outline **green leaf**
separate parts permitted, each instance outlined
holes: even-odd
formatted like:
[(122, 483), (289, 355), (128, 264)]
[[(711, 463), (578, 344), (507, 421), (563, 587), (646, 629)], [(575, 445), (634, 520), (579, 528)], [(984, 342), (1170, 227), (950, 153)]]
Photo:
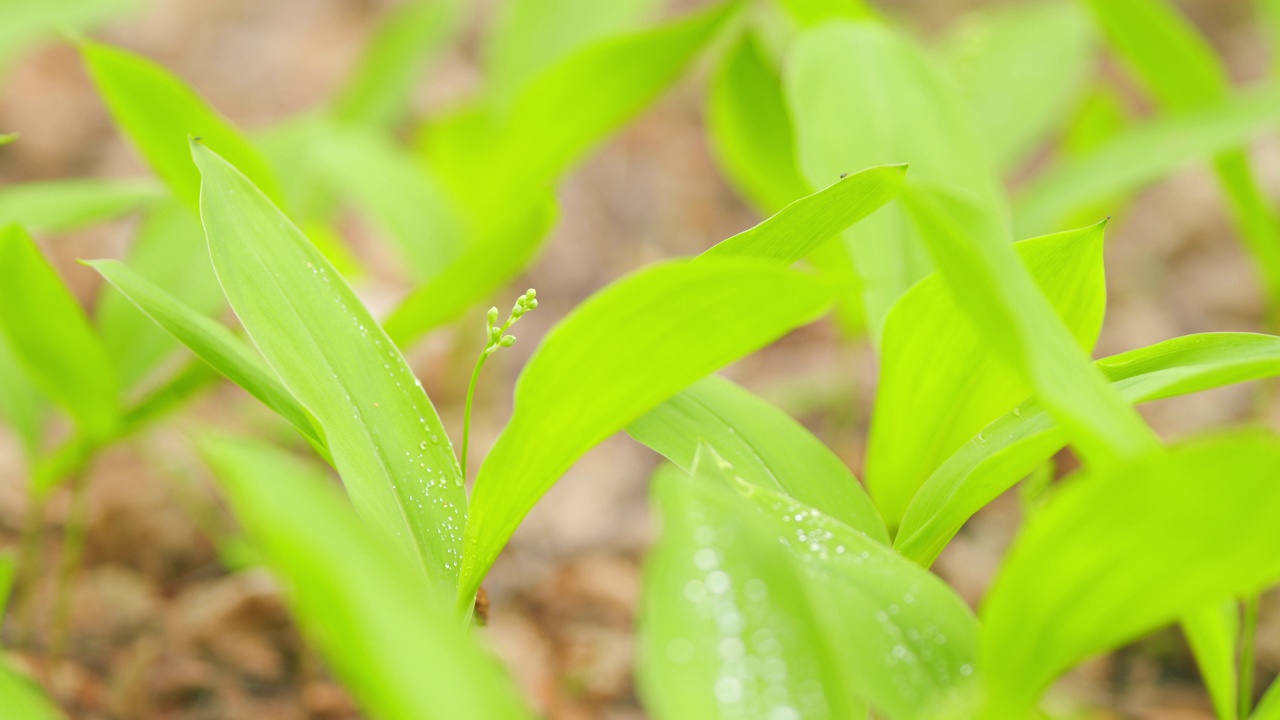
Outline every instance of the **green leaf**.
[(368, 715), (388, 720), (422, 720), (426, 718), (533, 718), (498, 665), (471, 640), (444, 603), (423, 587), (414, 563), (384, 542), (385, 538), (358, 521), (343, 498), (331, 489), (328, 476), (270, 447), (227, 439), (207, 440), (201, 446), (235, 514), (283, 589), (294, 617)]
[(1242, 93), (1237, 97), (1203, 109), (1155, 119), (1124, 130), (1088, 153), (1063, 161), (1035, 179), (1019, 195), (1015, 206), (1016, 231), (1022, 234), (1051, 231), (1074, 219), (1083, 210), (1093, 210), (1099, 203), (1130, 194), (1190, 163), (1228, 150), (1273, 125), (1280, 116), (1280, 85), (1270, 84)]
[(18, 225), (0, 229), (0, 330), (6, 333), (9, 344), (34, 385), (48, 398), (66, 410), (75, 420), (83, 434), (94, 439), (106, 438), (114, 432), (120, 417), (118, 389), (109, 357), (82, 309), (31, 238)]
[(871, 19), (875, 14), (864, 0), (776, 0), (781, 7), (794, 22), (801, 27), (817, 26), (830, 21)]
[(259, 356), (223, 325), (196, 311), (120, 262), (111, 259), (84, 262), (99, 273), (128, 301), (155, 324), (191, 350), (198, 357), (215, 370), (247, 391), (291, 424), (316, 447), (323, 449), (325, 444), (311, 417), (280, 382), (273, 371), (263, 363)]
[[(955, 303), (943, 278), (935, 273), (915, 285), (893, 306), (886, 320), (880, 360), (881, 374), (876, 394), (866, 457), (866, 481), (878, 508), (891, 528), (897, 527), (914, 494), (940, 464), (994, 419), (1010, 411), (1029, 394), (1026, 386)], [(1016, 243), (1020, 259), (1080, 348), (1091, 351), (1101, 328), (1106, 299), (1103, 253), (1104, 226), (1100, 225)]]
[[(134, 272), (153, 283), (163, 292), (172, 295), (198, 315), (214, 315), (225, 308), (225, 299), (211, 264), (199, 221), (186, 206), (174, 200), (159, 206), (144, 219), (127, 254), (128, 265)], [(135, 305), (109, 285), (105, 285), (96, 305), (96, 317), (103, 341), (116, 369), (121, 386), (129, 389), (142, 381), (157, 364), (177, 348), (174, 338), (146, 316)]]
[(720, 242), (703, 253), (703, 257), (747, 257), (789, 264), (802, 259), (818, 246), (877, 210), (896, 196), (901, 188), (907, 169), (903, 164), (871, 168), (845, 177), (824, 189), (796, 200), (754, 227)]
[(540, 200), (556, 178), (603, 138), (641, 110), (677, 78), (732, 14), (738, 4), (728, 2), (654, 28), (603, 40), (569, 54), (528, 82), (505, 109), (483, 108), (456, 117), (454, 123), (434, 128), (426, 137), (429, 158), (474, 222), (482, 227), (498, 216)]
[(3, 615), (10, 599), (15, 573), (15, 553), (11, 550), (0, 552), (0, 615)]
[(58, 233), (112, 219), (153, 203), (165, 196), (151, 181), (126, 181), (91, 179), (72, 179), (18, 184), (0, 189), (0, 226), (16, 222), (36, 233)]
[(70, 28), (86, 28), (136, 9), (142, 4), (137, 0), (60, 0), (54, 3), (43, 0), (6, 0), (3, 7), (4, 21), (0, 26), (0, 71), (4, 70), (10, 61), (33, 44), (61, 29)]
[(796, 160), (792, 124), (781, 87), (781, 80), (754, 34), (746, 34), (725, 54), (710, 84), (706, 110), (709, 138), (718, 163), (730, 182), (762, 213), (772, 214), (794, 200), (811, 192), (811, 187), (800, 175)]
[(732, 465), (737, 476), (754, 485), (781, 492), (821, 511), (884, 544), (890, 543), (884, 524), (858, 480), (842, 461), (799, 423), (779, 409), (726, 379), (711, 375), (682, 390), (627, 426), (626, 431), (634, 438), (689, 472), (701, 442)]
[(9, 343), (5, 333), (0, 328), (0, 414), (17, 435), (28, 458), (34, 457), (39, 449), (42, 441), (41, 423), (42, 417), (41, 397)]
[(487, 91), (501, 104), (508, 101), (533, 78), (550, 66), (581, 47), (631, 29), (653, 15), (664, 3), (660, 0), (619, 0), (583, 3), (578, 0), (510, 0), (503, 4), (487, 39)]
[(834, 289), (812, 275), (752, 261), (719, 259), (699, 262), (675, 261), (652, 266), (614, 283), (582, 303), (551, 330), (529, 360), (516, 386), (512, 416), (481, 466), (475, 484), (471, 519), (465, 531), (464, 569), (460, 583), (460, 601), (467, 605), (498, 553), (530, 508), (582, 454), (691, 383), (777, 339), (783, 334), (818, 317), (833, 301)]
[(554, 197), (547, 196), (541, 203), (533, 203), (528, 212), (503, 215), (503, 223), (463, 250), (461, 254), (433, 277), (415, 288), (393, 311), (384, 322), (385, 330), (398, 346), (406, 347), (430, 331), (461, 316), (466, 310), (498, 290), (522, 272), (536, 255), (557, 217), (558, 209)]
[(124, 50), (92, 42), (83, 42), (80, 48), (89, 73), (117, 124), (152, 168), (171, 188), (176, 196), (195, 208), (199, 202), (200, 176), (190, 159), (188, 137), (195, 136), (239, 167), (271, 198), (278, 200), (280, 193), (268, 163), (241, 133), (177, 77), (156, 63)]
[[(1040, 402), (1033, 399), (994, 421), (945, 461), (919, 490), (905, 514), (894, 546), (899, 552), (927, 566), (970, 517), (1060, 450), (1067, 441), (1065, 433), (1044, 410)], [(1215, 333), (1180, 337), (1100, 360), (1096, 363), (1125, 401), (1139, 403), (1280, 375), (1280, 337), (1242, 333)]]
[(456, 581), (466, 500), (456, 459), (435, 410), (401, 354), (344, 281), (298, 229), (246, 177), (211, 150), (196, 142), (191, 151), (202, 174), (201, 213), (214, 265), (225, 292), (243, 326), (290, 393), (317, 420), (357, 510), (377, 529), (395, 538), (400, 548), (416, 559), (437, 590), (452, 593)]
[(1236, 639), (1239, 634), (1238, 605), (1234, 600), (1224, 603), (1217, 603), (1194, 609), (1181, 617), (1180, 624), (1195, 657), (1212, 702), (1218, 720), (1236, 720), (1238, 680), (1236, 666)]
[(1009, 242), (1004, 227), (992, 224), (990, 215), (963, 198), (940, 190), (909, 187), (902, 197), (936, 261), (940, 275), (956, 301), (996, 353), (1008, 359), (1009, 364), (1062, 425), (1087, 463), (1100, 464), (1122, 458), (1136, 457), (1161, 447), (1153, 432), (1090, 363)]
[(1050, 135), (1060, 128), (1087, 88), (1094, 73), (1096, 34), (1089, 17), (1075, 1), (1052, 0), (1027, 4), (1006, 6), (968, 14), (946, 39), (943, 50), (975, 114), (977, 128), (994, 155), (997, 165), (1006, 172), (1017, 169)]
[(984, 602), (981, 665), (987, 690), (986, 718), (1022, 717), (1054, 677), (1084, 659), (1133, 640), (1197, 608), (1257, 590), (1280, 577), (1280, 560), (1272, 550), (1280, 540), (1280, 486), (1274, 481), (1280, 470), (1280, 444), (1274, 436), (1257, 433), (1207, 439), (1084, 475), (1067, 484), (1024, 526)]
[(412, 0), (390, 10), (381, 21), (350, 78), (333, 102), (332, 115), (340, 124), (376, 129), (389, 129), (400, 119), (409, 104), (412, 89), (428, 59), (439, 52), (451, 37), (462, 19), (465, 5), (457, 0)]
[(1280, 720), (1280, 681), (1273, 680), (1256, 707), (1249, 720)]
[[(669, 623), (663, 615), (688, 622), (695, 653), (723, 676), (733, 677), (756, 664), (745, 658), (739, 664), (721, 654), (723, 638), (736, 636), (721, 607), (728, 590), (744, 595), (747, 602), (727, 608), (746, 618), (769, 618), (762, 624), (775, 635), (773, 646), (786, 652), (788, 663), (829, 652), (836, 678), (824, 687), (828, 697), (849, 693), (890, 718), (928, 718), (973, 671), (977, 652), (978, 623), (961, 599), (938, 578), (898, 556), (882, 544), (804, 504), (771, 491), (735, 481), (734, 473), (709, 451), (699, 457), (705, 465), (710, 454), (728, 476), (717, 482), (705, 476), (683, 480), (684, 493), (664, 502), (663, 520), (684, 514), (682, 525), (692, 526), (683, 543), (668, 545), (667, 571), (675, 576), (663, 581), (645, 615), (659, 628)], [(768, 600), (792, 588), (802, 590), (794, 615), (816, 621), (820, 638), (803, 645), (786, 641), (784, 620), (779, 628), (771, 628)], [(703, 675), (702, 696), (719, 687)], [(668, 664), (667, 673), (688, 673), (691, 669)], [(751, 689), (749, 676), (739, 679), (748, 693)], [(831, 717), (856, 717), (850, 713), (830, 712)], [(784, 572), (764, 570), (775, 562)], [(701, 717), (705, 714), (686, 712), (678, 717)], [(768, 717), (750, 711), (736, 716)], [(735, 717), (724, 710), (714, 717)], [(750, 626), (741, 635), (753, 637)]]
[[(824, 187), (846, 172), (859, 168), (894, 163), (910, 163), (912, 180), (964, 189), (975, 196), (981, 208), (997, 223), (1004, 213), (1002, 190), (960, 93), (943, 70), (913, 44), (880, 23), (829, 22), (802, 34), (796, 41), (783, 84), (795, 127), (797, 155), (802, 173), (812, 187)], [(929, 272), (932, 266), (925, 246), (896, 203), (877, 212), (845, 234), (845, 241), (861, 280), (866, 315), (873, 339), (878, 339), (886, 312), (907, 288)]]
[(24, 720), (64, 720), (67, 718), (42, 691), (36, 683), (9, 666), (7, 662), (0, 661), (0, 713), (7, 717), (20, 718)]
[(0, 146), (8, 145), (16, 141), (19, 137), (19, 133), (0, 133)]

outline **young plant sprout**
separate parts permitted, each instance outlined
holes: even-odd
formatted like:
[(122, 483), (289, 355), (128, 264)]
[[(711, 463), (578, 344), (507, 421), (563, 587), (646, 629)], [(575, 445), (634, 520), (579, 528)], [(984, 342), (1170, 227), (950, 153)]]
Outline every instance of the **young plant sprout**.
[(464, 409), (463, 434), (460, 461), (463, 480), (466, 480), (470, 422), (474, 395), (481, 370), (487, 358), (499, 349), (513, 346), (516, 340), (515, 336), (506, 334), (524, 315), (538, 307), (535, 289), (531, 288), (517, 299), (506, 321), (501, 326), (497, 323), (499, 312), (496, 306), (488, 309), (486, 326), (487, 338), (486, 345), (478, 358), (469, 382)]

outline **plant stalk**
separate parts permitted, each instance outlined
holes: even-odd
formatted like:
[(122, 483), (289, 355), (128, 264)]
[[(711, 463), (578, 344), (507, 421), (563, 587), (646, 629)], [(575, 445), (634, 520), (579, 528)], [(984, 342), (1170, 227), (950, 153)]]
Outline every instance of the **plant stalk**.
[(87, 532), (88, 486), (86, 473), (79, 472), (72, 478), (71, 503), (64, 531), (55, 596), (48, 655), (52, 664), (65, 656), (69, 628), (71, 605), (75, 578), (83, 557)]
[(1242, 599), (1242, 620), (1239, 655), (1239, 689), (1238, 693), (1239, 709), (1239, 719), (1246, 720), (1251, 714), (1253, 709), (1254, 679), (1256, 667), (1256, 639), (1261, 595), (1255, 594)]
[(475, 392), (481, 370), (490, 353), (486, 351), (481, 353), (473, 370), (469, 383), (464, 406), (463, 433), (461, 447), (460, 468), (464, 484), (467, 478), (468, 468), (467, 464), (468, 460), (469, 439), (472, 410)]

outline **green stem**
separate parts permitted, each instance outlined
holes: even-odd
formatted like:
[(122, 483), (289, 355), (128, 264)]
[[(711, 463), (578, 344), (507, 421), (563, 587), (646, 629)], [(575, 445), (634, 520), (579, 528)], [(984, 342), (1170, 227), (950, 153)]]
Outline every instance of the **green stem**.
[(55, 596), (49, 648), (49, 658), (52, 663), (60, 660), (65, 654), (68, 635), (74, 580), (82, 561), (87, 533), (88, 485), (85, 473), (81, 472), (73, 476), (71, 504), (64, 531)]
[(40, 574), (39, 568), (44, 529), (44, 498), (34, 492), (29, 492), (27, 511), (25, 515), (17, 568), (16, 594), (20, 597), (20, 604), (17, 609), (15, 644), (20, 647), (27, 647), (35, 635), (35, 609), (37, 604), (35, 594)]
[(467, 477), (468, 465), (467, 467), (472, 408), (479, 375), (484, 364), (490, 354), (488, 348), (481, 354), (477, 361), (470, 379), (464, 406), (463, 433), (461, 449), (460, 467), (464, 483)]
[(1250, 716), (1253, 708), (1255, 665), (1255, 641), (1259, 616), (1260, 596), (1256, 594), (1244, 598), (1239, 657), (1239, 717), (1244, 720)]

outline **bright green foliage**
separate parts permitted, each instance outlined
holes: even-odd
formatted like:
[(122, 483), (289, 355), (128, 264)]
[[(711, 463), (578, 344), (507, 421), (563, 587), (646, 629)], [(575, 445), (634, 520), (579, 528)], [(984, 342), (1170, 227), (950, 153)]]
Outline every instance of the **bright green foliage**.
[(1012, 369), (1025, 381), (1067, 431), (1072, 442), (1088, 462), (1105, 463), (1119, 458), (1139, 456), (1160, 447), (1152, 431), (1089, 364), (1086, 357), (1017, 255), (1002, 228), (992, 224), (990, 216), (965, 199), (940, 191), (909, 188), (904, 199), (939, 268), (939, 273), (959, 305), (998, 355), (1007, 358)]
[(1086, 657), (1114, 648), (1209, 603), (1252, 592), (1280, 577), (1280, 560), (1272, 550), (1280, 540), (1280, 523), (1275, 523), (1274, 508), (1280, 505), (1280, 444), (1273, 436), (1245, 434), (1202, 441), (1086, 474), (1063, 488), (1027, 523), (983, 604), (982, 667), (987, 693), (987, 718), (1020, 717), (1058, 674)]
[(1265, 693), (1255, 709), (1254, 713), (1250, 716), (1250, 720), (1276, 720), (1280, 719), (1280, 682), (1273, 681), (1272, 684)]
[(36, 42), (60, 29), (87, 27), (136, 9), (141, 3), (137, 0), (59, 0), (55, 2), (44, 0), (6, 0), (2, 9), (3, 21), (0, 25), (0, 71), (4, 70), (10, 60)]
[(7, 550), (0, 553), (0, 615), (3, 615), (9, 601), (14, 579), (15, 563), (15, 556), (12, 550)]
[[(974, 671), (978, 626), (969, 609), (944, 583), (868, 537), (810, 507), (775, 492), (736, 480), (736, 471), (704, 447), (696, 477), (659, 485), (665, 529), (671, 523), (684, 544), (662, 542), (647, 575), (657, 587), (646, 602), (647, 675), (656, 681), (650, 695), (659, 705), (664, 684), (673, 704), (684, 698), (722, 702), (719, 714), (699, 713), (688, 707), (670, 717), (732, 717), (740, 707), (747, 717), (766, 717), (767, 705), (752, 713), (748, 700), (772, 700), (772, 684), (826, 655), (834, 667), (817, 678), (828, 709), (797, 707), (801, 717), (855, 717), (839, 709), (849, 694), (893, 718), (925, 717)], [(697, 674), (670, 658), (671, 643), (685, 640), (688, 660), (701, 660)], [(794, 618), (780, 617), (770, 603), (794, 593), (800, 607)], [(739, 680), (743, 698), (739, 707), (719, 696), (726, 678)], [(787, 637), (811, 617), (820, 629), (817, 639)], [(788, 672), (770, 675), (770, 656), (781, 656)], [(742, 656), (725, 656), (725, 643), (737, 639)], [(764, 632), (732, 622), (736, 617), (755, 622)], [(791, 701), (800, 706), (816, 688)], [(700, 681), (700, 688), (688, 688), (690, 680)], [(762, 634), (773, 642), (759, 642)]]
[(810, 184), (801, 177), (796, 163), (792, 124), (781, 87), (781, 77), (773, 67), (756, 35), (744, 34), (734, 46), (727, 51), (710, 83), (707, 102), (707, 122), (711, 145), (720, 166), (734, 186), (760, 210), (767, 213), (776, 212), (794, 200), (811, 192)]
[(195, 208), (199, 201), (200, 175), (191, 161), (188, 138), (193, 136), (226, 157), (244, 172), (273, 200), (280, 196), (272, 171), (264, 159), (245, 137), (176, 76), (149, 60), (120, 49), (86, 41), (81, 48), (88, 71), (118, 125), (153, 169), (172, 189), (175, 195)]
[(0, 330), (6, 334), (10, 347), (33, 383), (43, 395), (59, 405), (73, 417), (82, 433), (90, 438), (105, 438), (113, 433), (120, 419), (118, 389), (111, 363), (103, 346), (80, 306), (31, 238), (16, 225), (0, 229)]
[(100, 260), (86, 263), (97, 271), (147, 318), (188, 348), (211, 367), (247, 391), (290, 423), (316, 447), (323, 449), (325, 445), (322, 435), (309, 415), (281, 383), (274, 373), (251, 348), (234, 336), (226, 327), (193, 310), (122, 263), (111, 260)]
[[(922, 486), (906, 512), (894, 544), (897, 550), (912, 559), (928, 566), (967, 519), (1065, 446), (1067, 438), (1038, 400), (1030, 400), (990, 424), (943, 463)], [(1096, 363), (1126, 401), (1136, 403), (1176, 396), (1280, 374), (1280, 338), (1246, 333), (1216, 333), (1181, 337), (1100, 360)]]
[(658, 452), (687, 471), (691, 471), (700, 443), (731, 464), (737, 477), (756, 486), (780, 492), (817, 509), (880, 542), (889, 544), (884, 524), (858, 480), (837, 456), (790, 416), (737, 385), (717, 376), (709, 376), (686, 388), (626, 427), (630, 436)]
[(1229, 150), (1273, 125), (1280, 114), (1280, 85), (1269, 84), (1201, 109), (1158, 118), (1122, 131), (1089, 151), (1055, 166), (1036, 178), (1018, 197), (1015, 207), (1018, 232), (1029, 233), (1050, 231), (1076, 219), (1082, 211), (1093, 212), (1101, 202), (1131, 193), (1194, 161)]
[(801, 27), (815, 26), (828, 21), (851, 20), (859, 20), (873, 17), (874, 13), (864, 0), (776, 0), (792, 21)]
[[(942, 277), (934, 274), (911, 288), (889, 312), (882, 341), (881, 370), (867, 450), (866, 480), (870, 491), (889, 526), (895, 529), (917, 489), (943, 461), (994, 419), (1010, 411), (1030, 393), (1022, 380), (1001, 358), (955, 303)], [(1024, 265), (1080, 348), (1090, 351), (1102, 326), (1106, 294), (1102, 252), (1104, 228), (1101, 224), (1084, 229), (1020, 242), (1015, 246)]]
[(114, 218), (155, 202), (163, 197), (162, 191), (149, 181), (117, 181), (86, 179), (74, 179), (44, 182), (17, 184), (0, 189), (0, 225), (15, 223), (22, 225), (32, 232), (43, 233), (63, 232)]
[(0, 704), (7, 716), (24, 720), (65, 720), (66, 716), (44, 695), (35, 683), (8, 666), (5, 662), (0, 661)]
[(496, 556), (530, 508), (581, 455), (684, 387), (816, 318), (834, 299), (835, 290), (812, 275), (752, 261), (722, 259), (699, 262), (669, 262), (648, 268), (616, 282), (583, 303), (552, 329), (527, 363), (516, 386), (512, 416), (483, 463), (475, 482), (471, 520), (467, 523), (460, 601), (467, 605)]
[(19, 136), (17, 133), (0, 133), (0, 146), (11, 144), (17, 140)]
[(1180, 624), (1188, 642), (1193, 651), (1214, 706), (1214, 710), (1218, 720), (1235, 720), (1237, 716), (1237, 698), (1238, 682), (1236, 666), (1237, 650), (1237, 638), (1240, 632), (1237, 602), (1231, 601), (1196, 608), (1180, 618)]
[(34, 456), (40, 447), (41, 439), (41, 396), (22, 366), (4, 332), (0, 330), (0, 415), (19, 438), (28, 457)]
[(500, 105), (505, 104), (534, 77), (576, 49), (643, 24), (663, 3), (659, 0), (614, 0), (610, 2), (580, 2), (576, 0), (509, 0), (500, 7), (496, 21), (487, 40), (487, 90)]
[(397, 349), (340, 276), (283, 213), (242, 174), (207, 147), (195, 142), (191, 150), (202, 175), (201, 211), (213, 263), (230, 304), (266, 360), (288, 390), (319, 424), (338, 470), (358, 511), (375, 527), (391, 536), (418, 562), (441, 594), (452, 594), (458, 568), (462, 526), (466, 517), (466, 497), (449, 440), (431, 403)]
[(439, 52), (458, 27), (465, 4), (457, 0), (411, 0), (389, 11), (381, 22), (352, 75), (333, 103), (332, 117), (342, 125), (379, 129), (391, 128), (406, 111), (411, 90), (428, 58)]
[(322, 473), (272, 448), (220, 438), (203, 443), (203, 451), (241, 524), (275, 576), (282, 582), (295, 619), (370, 716), (388, 720), (449, 720), (459, 718), (533, 718), (497, 665), (475, 645), (442, 602), (424, 587), (415, 564), (385, 542), (385, 537), (359, 521)]
[(967, 15), (947, 39), (944, 48), (950, 66), (964, 90), (985, 143), (1000, 169), (1015, 170), (1049, 135), (1061, 127), (1064, 119), (1084, 92), (1092, 76), (1095, 32), (1088, 16), (1073, 0), (1051, 0), (997, 8)]
[[(199, 315), (213, 315), (225, 308), (225, 300), (208, 256), (207, 246), (197, 217), (178, 201), (169, 201), (148, 214), (137, 231), (127, 256), (129, 269), (158, 286), (160, 290), (174, 296)], [(122, 387), (129, 388), (142, 381), (153, 368), (177, 347), (174, 339), (118, 292), (104, 287), (95, 308), (98, 326)]]
[[(798, 162), (803, 174), (813, 187), (825, 187), (842, 174), (859, 168), (892, 163), (910, 163), (912, 180), (963, 189), (972, 195), (993, 224), (1003, 217), (1003, 197), (993, 168), (976, 133), (960, 93), (949, 78), (922, 51), (894, 31), (878, 23), (829, 22), (800, 35), (789, 58), (784, 85), (795, 128)], [(845, 239), (861, 280), (865, 310), (873, 338), (878, 338), (885, 315), (901, 293), (931, 270), (930, 258), (921, 238), (905, 218), (899, 205), (893, 204), (846, 232)]]
[(818, 246), (877, 210), (897, 195), (901, 187), (907, 168), (901, 164), (868, 169), (839, 180), (820, 192), (797, 199), (766, 220), (748, 230), (728, 238), (704, 252), (701, 257), (745, 257), (791, 264), (805, 257)]

